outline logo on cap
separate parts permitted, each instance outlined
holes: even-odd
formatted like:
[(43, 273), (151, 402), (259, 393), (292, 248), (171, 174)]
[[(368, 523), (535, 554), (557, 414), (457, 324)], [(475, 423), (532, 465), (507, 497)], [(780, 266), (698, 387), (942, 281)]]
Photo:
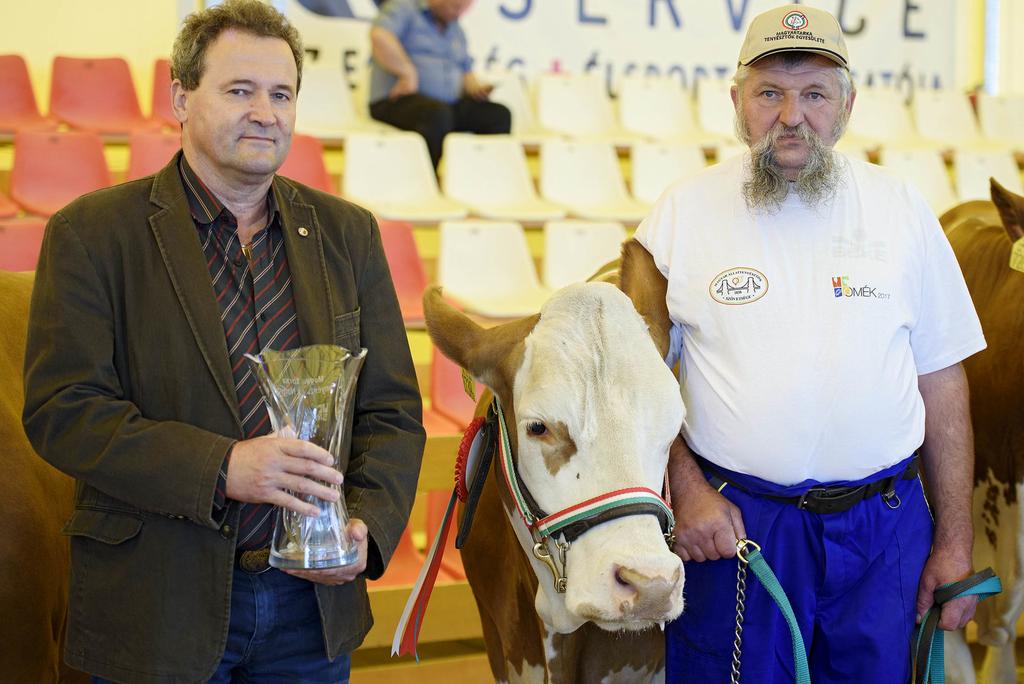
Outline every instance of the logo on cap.
[(799, 11), (792, 11), (783, 16), (782, 23), (784, 27), (790, 30), (797, 31), (803, 30), (808, 26), (808, 21), (805, 14)]

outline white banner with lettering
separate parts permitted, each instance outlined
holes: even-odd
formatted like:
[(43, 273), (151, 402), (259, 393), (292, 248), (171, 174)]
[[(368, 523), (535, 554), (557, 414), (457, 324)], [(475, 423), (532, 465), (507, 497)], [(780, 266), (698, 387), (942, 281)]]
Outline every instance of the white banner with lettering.
[[(688, 88), (705, 78), (731, 78), (744, 33), (753, 16), (782, 3), (773, 0), (477, 0), (461, 20), (478, 70), (509, 69), (531, 75), (550, 71), (601, 73), (613, 92), (620, 76), (638, 73), (660, 74), (675, 78)], [(958, 51), (956, 30), (957, 0), (811, 0), (804, 3), (836, 14), (846, 33), (853, 72), (859, 84), (895, 86), (908, 94), (914, 89), (956, 87)], [(354, 81), (360, 80), (368, 49), (367, 25), (376, 12), (373, 0), (275, 0), (301, 32), (315, 59), (340, 62)]]

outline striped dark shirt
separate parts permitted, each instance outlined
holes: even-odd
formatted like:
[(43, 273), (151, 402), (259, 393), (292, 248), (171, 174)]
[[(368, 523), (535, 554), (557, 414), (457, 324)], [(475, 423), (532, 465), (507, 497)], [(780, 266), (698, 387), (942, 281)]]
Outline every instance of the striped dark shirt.
[[(257, 383), (243, 354), (257, 354), (267, 349), (280, 350), (301, 346), (296, 310), (292, 293), (291, 278), (283, 242), (281, 216), (272, 189), (267, 196), (268, 224), (253, 236), (250, 246), (251, 261), (245, 256), (237, 231), (237, 220), (201, 181), (181, 155), (179, 168), (190, 210), (207, 263), (215, 296), (220, 310), (229, 354), (245, 440), (272, 432), (268, 412)], [(241, 503), (237, 549), (257, 549), (269, 546), (273, 527), (274, 505)], [(227, 503), (225, 492), (227, 458), (218, 478), (214, 504), (222, 509)]]

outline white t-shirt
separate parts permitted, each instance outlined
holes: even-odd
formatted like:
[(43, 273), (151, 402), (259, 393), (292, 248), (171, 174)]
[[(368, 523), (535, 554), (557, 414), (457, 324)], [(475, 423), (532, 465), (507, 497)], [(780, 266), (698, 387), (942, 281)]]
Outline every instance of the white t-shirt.
[(668, 280), (667, 300), (676, 353), (681, 343), (681, 389), (687, 412), (682, 433), (693, 451), (726, 468), (788, 486), (810, 478), (823, 482), (860, 479), (906, 458), (924, 441), (924, 405), (918, 390), (918, 376), (948, 367), (986, 347), (980, 324), (955, 257), (932, 211), (918, 192), (879, 167), (841, 157), (844, 181), (835, 198), (820, 208), (810, 208), (792, 192), (777, 213), (752, 215), (742, 199), (741, 187), (749, 154), (719, 164), (668, 189), (635, 233)]

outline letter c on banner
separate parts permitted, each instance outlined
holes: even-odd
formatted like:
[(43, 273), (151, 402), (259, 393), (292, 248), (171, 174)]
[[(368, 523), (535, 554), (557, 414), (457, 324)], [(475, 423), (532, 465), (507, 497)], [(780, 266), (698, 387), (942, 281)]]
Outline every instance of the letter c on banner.
[(518, 21), (523, 19), (532, 11), (532, 0), (522, 0), (523, 4), (522, 8), (517, 12), (509, 9), (505, 7), (504, 2), (499, 8), (500, 13), (507, 19)]
[(836, 15), (844, 35), (848, 36), (857, 35), (864, 31), (866, 25), (866, 21), (864, 17), (860, 17), (859, 23), (855, 28), (846, 24), (845, 13), (847, 2), (847, 0), (840, 0), (838, 9)]

